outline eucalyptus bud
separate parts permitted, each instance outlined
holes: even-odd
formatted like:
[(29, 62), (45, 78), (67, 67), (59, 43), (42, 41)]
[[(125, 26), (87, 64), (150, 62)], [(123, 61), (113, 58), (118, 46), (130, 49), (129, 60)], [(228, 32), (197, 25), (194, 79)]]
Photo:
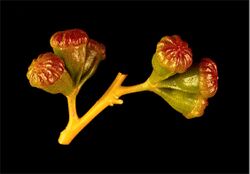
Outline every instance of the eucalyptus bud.
[(53, 94), (61, 93), (65, 95), (66, 96), (72, 92), (73, 88), (73, 82), (69, 74), (65, 68), (65, 66), (63, 60), (59, 58), (59, 57), (52, 53), (46, 53), (38, 56), (38, 58), (33, 60), (31, 64), (28, 69), (27, 76), (28, 79), (31, 86), (39, 88)]
[(186, 72), (181, 74), (177, 74), (165, 80), (158, 83), (158, 87), (161, 88), (169, 88), (179, 90), (190, 93), (201, 94), (204, 98), (208, 98), (214, 96), (217, 91), (218, 87), (218, 73), (216, 64), (209, 58), (203, 58), (200, 63), (199, 65), (196, 65), (192, 67), (187, 71)]
[(211, 59), (207, 58), (203, 58), (199, 64), (192, 67), (187, 71), (181, 74), (177, 74), (171, 77), (156, 84), (155, 92), (159, 95), (166, 101), (176, 110), (181, 113), (187, 118), (192, 118), (202, 116), (206, 107), (208, 103), (207, 99), (215, 95), (218, 88), (218, 76), (217, 67), (215, 63)]
[(103, 44), (99, 43), (94, 40), (90, 39), (87, 45), (86, 61), (85, 62), (83, 70), (83, 73), (81, 77), (81, 81), (84, 81), (91, 77), (95, 72), (98, 66), (100, 61), (105, 59), (106, 55), (105, 50), (105, 46)]
[[(103, 45), (96, 42), (92, 40), (88, 37), (87, 33), (82, 30), (78, 29), (73, 29), (57, 32), (52, 36), (50, 40), (50, 44), (54, 51), (54, 53), (63, 59), (68, 70), (76, 85), (81, 81), (80, 80), (86, 81), (88, 79), (84, 79), (84, 77), (90, 77), (93, 73), (98, 65), (99, 61), (105, 59), (105, 48)], [(88, 74), (91, 72), (91, 75)], [(91, 69), (94, 68), (94, 70)]]
[(184, 72), (191, 66), (192, 62), (192, 50), (189, 48), (187, 43), (182, 40), (181, 39), (178, 35), (173, 35), (175, 36), (166, 36), (161, 39), (158, 43), (157, 45), (155, 54), (153, 56), (152, 61), (153, 71), (149, 79), (151, 83), (155, 83), (162, 80), (166, 79), (171, 76), (177, 73), (182, 73)]

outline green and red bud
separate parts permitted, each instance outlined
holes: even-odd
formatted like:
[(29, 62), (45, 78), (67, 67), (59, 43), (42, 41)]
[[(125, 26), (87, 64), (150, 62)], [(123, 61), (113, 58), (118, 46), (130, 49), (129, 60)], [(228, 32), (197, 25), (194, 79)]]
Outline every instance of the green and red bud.
[(90, 77), (89, 72), (95, 72), (90, 68), (94, 67), (96, 68), (100, 60), (103, 60), (105, 57), (105, 47), (97, 42), (92, 40), (88, 37), (87, 33), (82, 30), (78, 29), (73, 29), (57, 32), (53, 35), (50, 40), (50, 44), (53, 49), (55, 54), (62, 58), (67, 68), (75, 83), (78, 84), (82, 79), (86, 81), (85, 77)]
[(202, 116), (204, 112), (204, 111), (208, 104), (207, 99), (198, 94), (194, 94), (181, 91), (173, 89), (165, 88), (159, 88), (153, 91), (160, 96), (171, 106), (177, 111), (181, 113), (188, 119), (189, 119)]
[(39, 55), (37, 59), (34, 59), (28, 69), (27, 76), (31, 86), (39, 88), (53, 94), (61, 93), (65, 95), (67, 95), (72, 92), (73, 86), (73, 82), (65, 67), (63, 60), (54, 54), (52, 53), (45, 53), (40, 55)]
[(175, 36), (166, 36), (164, 37), (158, 42), (155, 54), (154, 54), (152, 59), (153, 73), (151, 74), (155, 74), (150, 77), (150, 81), (154, 83), (155, 82), (166, 79), (171, 76), (177, 73), (182, 73), (186, 71), (192, 64), (192, 51), (188, 46), (188, 44), (181, 39), (178, 35), (173, 35)]
[[(202, 116), (208, 104), (207, 99), (215, 95), (218, 88), (218, 77), (217, 66), (210, 58), (203, 58), (200, 64), (189, 68), (192, 64), (192, 51), (184, 41), (179, 36), (175, 35), (173, 36), (165, 36), (158, 42), (155, 54), (154, 54), (152, 59), (153, 71), (148, 81), (151, 86), (150, 90), (154, 92), (160, 96), (176, 110), (189, 119)], [(79, 29), (73, 29), (55, 33), (51, 38), (50, 42), (55, 54), (51, 53), (42, 54), (32, 62), (28, 70), (27, 77), (32, 87), (33, 86), (54, 94), (61, 93), (67, 96), (69, 94), (77, 87), (81, 87), (84, 82), (93, 75), (97, 68), (100, 61), (105, 59), (106, 55), (104, 45), (89, 38), (85, 32)]]
[(209, 98), (215, 95), (216, 92), (218, 88), (218, 73), (216, 64), (209, 58), (203, 58), (199, 64), (192, 67), (187, 71), (186, 72), (181, 74), (177, 74), (165, 80), (159, 82), (157, 85), (158, 88), (169, 88), (179, 90), (185, 92), (191, 93), (200, 94), (205, 98)]
[(208, 104), (207, 99), (215, 95), (218, 88), (218, 73), (216, 64), (212, 60), (208, 58), (203, 58), (198, 66), (197, 65), (192, 67), (187, 71), (181, 74), (177, 74), (165, 80), (159, 82), (154, 86), (156, 87), (155, 92), (159, 95), (166, 101), (176, 110), (181, 113), (187, 118), (192, 118), (202, 116), (206, 107)]
[(81, 79), (82, 81), (86, 80), (92, 76), (96, 70), (98, 66), (100, 61), (105, 59), (106, 58), (105, 47), (103, 44), (99, 43), (94, 40), (90, 39), (87, 45), (86, 62), (85, 60), (83, 72)]

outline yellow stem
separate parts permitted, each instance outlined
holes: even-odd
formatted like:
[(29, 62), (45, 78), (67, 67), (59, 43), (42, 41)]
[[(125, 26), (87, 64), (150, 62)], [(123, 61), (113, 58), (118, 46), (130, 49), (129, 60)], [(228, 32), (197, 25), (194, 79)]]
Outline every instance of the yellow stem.
[[(60, 133), (63, 134), (63, 132), (68, 132), (72, 130), (77, 122), (79, 122), (79, 119), (76, 108), (76, 97), (79, 91), (79, 88), (76, 88), (72, 93), (67, 96), (66, 96), (68, 104), (69, 120), (67, 125), (65, 129)], [(60, 136), (59, 139), (59, 143), (64, 141), (63, 138), (63, 136)]]
[[(72, 121), (70, 125), (69, 123), (67, 127), (63, 132), (61, 132), (58, 142), (61, 144), (67, 145), (71, 143), (71, 142), (80, 131), (87, 125), (101, 112), (107, 107), (109, 106), (113, 106), (115, 104), (122, 104), (123, 102), (119, 97), (126, 94), (143, 91), (148, 90), (153, 87), (147, 81), (141, 84), (136, 85), (127, 87), (121, 86), (127, 75), (126, 75), (119, 73), (111, 85), (101, 98), (93, 105), (87, 113), (78, 120), (79, 119), (73, 119), (77, 121)], [(74, 114), (74, 109), (73, 112), (70, 108), (74, 106), (73, 105), (69, 106), (69, 112), (71, 110)], [(70, 101), (69, 104), (73, 104), (73, 100), (72, 103)]]
[(78, 121), (79, 118), (78, 117), (76, 109), (76, 96), (74, 93), (73, 95), (67, 96), (68, 107), (69, 115), (69, 122), (67, 126), (67, 127), (71, 128), (72, 126), (72, 124), (73, 126), (75, 122)]

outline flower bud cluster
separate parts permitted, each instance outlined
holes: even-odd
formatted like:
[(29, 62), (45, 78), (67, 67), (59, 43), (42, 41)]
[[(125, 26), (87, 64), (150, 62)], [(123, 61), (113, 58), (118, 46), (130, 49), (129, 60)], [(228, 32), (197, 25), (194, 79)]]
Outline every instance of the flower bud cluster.
[(155, 54), (153, 56), (152, 61), (153, 71), (151, 75), (148, 80), (156, 87), (155, 93), (159, 95), (166, 101), (176, 110), (181, 113), (187, 118), (192, 118), (202, 116), (206, 107), (208, 103), (207, 99), (214, 96), (217, 91), (218, 87), (218, 73), (216, 63), (212, 59), (208, 58), (203, 58), (199, 64), (191, 66), (192, 64), (192, 50), (189, 48), (187, 43), (183, 41), (179, 36), (176, 35), (172, 36), (165, 36), (159, 41), (157, 45)]
[(60, 93), (67, 95), (73, 90), (75, 86), (80, 86), (89, 78), (93, 75), (97, 68), (100, 61), (105, 59), (105, 49), (104, 45), (93, 40), (89, 38), (87, 34), (83, 30), (77, 29), (72, 29), (54, 33), (50, 40), (50, 44), (53, 49), (54, 53), (47, 53), (39, 55), (37, 59), (33, 60), (29, 68), (27, 73), (27, 77), (32, 87), (33, 86), (42, 89), (53, 94)]

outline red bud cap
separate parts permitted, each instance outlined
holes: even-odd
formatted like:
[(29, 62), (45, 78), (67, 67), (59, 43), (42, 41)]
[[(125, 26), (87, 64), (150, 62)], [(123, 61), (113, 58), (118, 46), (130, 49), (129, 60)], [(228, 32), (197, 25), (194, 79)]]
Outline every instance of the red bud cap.
[(73, 46), (73, 47), (85, 44), (87, 44), (88, 40), (88, 36), (87, 33), (82, 30), (78, 29), (72, 29), (70, 30), (60, 31), (53, 34), (50, 40), (50, 45), (54, 48), (65, 48)]
[(30, 66), (27, 74), (28, 78), (29, 79), (32, 86), (47, 86), (52, 84), (60, 78), (63, 73), (65, 69), (64, 66), (64, 62), (57, 56), (52, 53), (47, 53), (39, 55), (37, 59), (33, 60), (31, 66)]
[(52, 94), (61, 93), (65, 95), (69, 94), (72, 91), (73, 87), (73, 83), (71, 78), (67, 71), (66, 72), (65, 66), (63, 60), (54, 54), (52, 53), (46, 53), (38, 56), (38, 58), (33, 60), (31, 64), (28, 69), (27, 76), (29, 80), (31, 86), (39, 88), (44, 90)]
[(199, 68), (200, 76), (200, 80), (199, 84), (200, 88), (200, 91), (203, 96), (207, 98), (214, 96), (216, 94), (218, 87), (218, 73), (216, 64), (209, 58), (203, 58), (200, 64)]
[(192, 50), (189, 48), (187, 43), (182, 40), (181, 40), (180, 36), (176, 35), (172, 35), (174, 36), (167, 36), (163, 37), (157, 45), (156, 53), (160, 64), (167, 69), (172, 72), (181, 73), (185, 72), (192, 64)]
[(88, 43), (88, 48), (91, 52), (91, 50), (97, 52), (98, 56), (103, 60), (106, 58), (106, 54), (105, 47), (103, 44), (99, 43), (96, 41), (92, 39), (90, 39)]

